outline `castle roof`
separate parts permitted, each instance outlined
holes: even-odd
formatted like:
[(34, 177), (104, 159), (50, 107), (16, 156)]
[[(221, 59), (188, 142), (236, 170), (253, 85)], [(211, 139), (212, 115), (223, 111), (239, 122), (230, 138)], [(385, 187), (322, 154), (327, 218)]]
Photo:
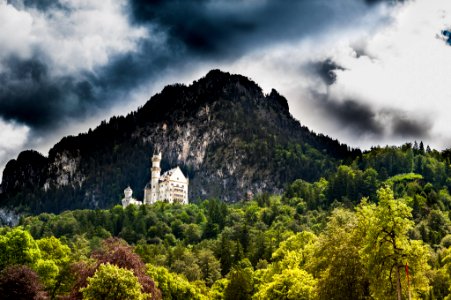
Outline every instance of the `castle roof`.
[(177, 167), (167, 171), (163, 173), (161, 177), (160, 176), (160, 181), (172, 180), (177, 181), (185, 181), (187, 180), (180, 168), (177, 165)]

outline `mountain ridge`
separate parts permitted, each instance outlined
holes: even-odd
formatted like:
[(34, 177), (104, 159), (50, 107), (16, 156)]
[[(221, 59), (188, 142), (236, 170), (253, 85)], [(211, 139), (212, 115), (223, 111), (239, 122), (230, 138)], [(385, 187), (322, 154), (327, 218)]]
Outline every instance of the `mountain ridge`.
[(235, 75), (213, 69), (204, 77), (187, 86), (180, 84), (169, 85), (153, 96), (141, 107), (125, 116), (113, 117), (86, 133), (63, 138), (50, 149), (48, 158), (33, 151), (26, 151), (8, 163), (4, 170), (0, 206), (14, 206), (21, 210), (36, 212), (46, 211), (57, 212), (65, 209), (107, 207), (119, 201), (123, 187), (130, 184), (138, 196), (142, 198), (142, 190), (150, 175), (150, 157), (155, 147), (159, 147), (163, 154), (162, 169), (167, 169), (178, 164), (190, 179), (190, 201), (208, 198), (219, 198), (225, 201), (232, 202), (244, 199), (247, 195), (267, 192), (280, 193), (285, 185), (298, 178), (314, 180), (333, 168), (339, 160), (350, 160), (361, 153), (324, 135), (313, 133), (290, 114), (287, 100), (274, 89), (266, 96), (256, 83), (241, 75)]

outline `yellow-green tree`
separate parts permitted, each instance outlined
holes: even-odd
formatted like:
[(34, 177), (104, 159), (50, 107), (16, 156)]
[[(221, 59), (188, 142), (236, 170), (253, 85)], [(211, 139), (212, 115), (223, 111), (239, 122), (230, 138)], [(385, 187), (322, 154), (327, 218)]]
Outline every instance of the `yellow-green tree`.
[(52, 296), (54, 297), (58, 290), (62, 289), (67, 291), (70, 289), (64, 284), (68, 282), (68, 277), (70, 277), (69, 270), (69, 264), (71, 260), (71, 251), (69, 247), (61, 242), (60, 240), (52, 236), (53, 237), (47, 237), (36, 241), (41, 253), (41, 257), (35, 264), (35, 269)]
[(276, 274), (271, 281), (260, 286), (259, 291), (254, 295), (253, 299), (259, 300), (274, 299), (284, 300), (285, 299), (307, 300), (314, 299), (316, 295), (315, 291), (316, 281), (311, 274), (308, 273), (304, 270), (297, 268), (283, 270), (281, 274)]
[(311, 257), (313, 250), (313, 246), (317, 238), (313, 233), (306, 231), (293, 235), (280, 244), (279, 248), (273, 253), (272, 258), (273, 262), (267, 268), (255, 271), (255, 283), (257, 290), (252, 299), (314, 299), (316, 296), (316, 290), (317, 280), (303, 268)]
[[(429, 288), (426, 272), (429, 268), (427, 261), (429, 255), (429, 251), (422, 241), (409, 239), (408, 234), (415, 224), (412, 220), (411, 209), (403, 199), (395, 199), (392, 191), (388, 186), (378, 190), (378, 204), (369, 204), (364, 200), (357, 209), (358, 226), (364, 235), (362, 248), (360, 252), (361, 258), (366, 268), (370, 282), (370, 295), (376, 299), (396, 299), (409, 298), (409, 292), (412, 299), (418, 298), (427, 293)], [(406, 263), (409, 267), (410, 282), (408, 282), (405, 270)]]
[(442, 276), (446, 285), (448, 285), (448, 290), (450, 293), (443, 299), (450, 300), (451, 300), (451, 287), (449, 283), (450, 282), (451, 274), (451, 247), (447, 248), (449, 249), (444, 250), (442, 262), (444, 264), (443, 268), (440, 269), (436, 271), (436, 272)]
[(163, 299), (174, 300), (181, 300), (185, 299), (200, 300), (207, 299), (196, 286), (192, 284), (185, 278), (181, 275), (176, 274), (171, 272), (164, 267), (158, 266), (154, 266), (151, 264), (147, 264), (147, 274), (156, 282), (158, 287), (161, 291)]
[(323, 233), (321, 233), (317, 240), (312, 258), (308, 263), (307, 269), (312, 271), (315, 276), (319, 278), (318, 283), (318, 298), (335, 300), (340, 299), (346, 300), (349, 299), (368, 299), (369, 293), (368, 287), (369, 282), (365, 267), (360, 258), (359, 251), (362, 244), (363, 236), (357, 227), (357, 218), (354, 212), (343, 209), (335, 209), (329, 219), (326, 227)]
[(28, 231), (23, 230), (21, 227), (17, 227), (10, 230), (9, 229), (6, 233), (0, 234), (0, 270), (1, 270), (10, 265), (24, 265), (33, 266), (41, 257), (41, 253), (38, 247), (36, 242)]
[(143, 294), (141, 291), (142, 287), (137, 278), (132, 271), (115, 266), (108, 263), (100, 265), (93, 277), (88, 278), (88, 285), (80, 290), (83, 295), (83, 299), (90, 300), (96, 300), (100, 299), (109, 300), (145, 300), (150, 295)]
[(210, 289), (208, 294), (208, 298), (212, 300), (223, 300), (224, 298), (225, 290), (227, 287), (229, 283), (229, 280), (227, 278), (223, 278), (216, 281), (215, 282)]

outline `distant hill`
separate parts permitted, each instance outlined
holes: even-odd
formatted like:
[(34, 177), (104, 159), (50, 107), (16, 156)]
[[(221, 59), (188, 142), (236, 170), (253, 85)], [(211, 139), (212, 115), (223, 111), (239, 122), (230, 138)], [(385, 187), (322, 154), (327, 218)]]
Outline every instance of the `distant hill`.
[(15, 159), (9, 161), (4, 170), (0, 198), (0, 207), (14, 207), (16, 211), (41, 212), (57, 212), (68, 209), (85, 208), (104, 208), (119, 203), (125, 187), (130, 184), (138, 199), (143, 198), (143, 189), (150, 176), (150, 157), (156, 147), (163, 152), (162, 172), (178, 164), (190, 180), (190, 202), (208, 198), (217, 198), (230, 203), (243, 199), (249, 194), (270, 193), (280, 193), (286, 185), (299, 178), (309, 181), (316, 180), (332, 171), (341, 161), (351, 161), (362, 153), (326, 136), (312, 132), (291, 116), (286, 99), (273, 89), (269, 95), (264, 95), (261, 88), (254, 82), (243, 76), (212, 70), (204, 77), (189, 86), (178, 84), (168, 86), (154, 96), (142, 107), (126, 116), (112, 117), (108, 122), (104, 121), (95, 129), (78, 135), (65, 137), (50, 150), (47, 158), (35, 151), (24, 151)]

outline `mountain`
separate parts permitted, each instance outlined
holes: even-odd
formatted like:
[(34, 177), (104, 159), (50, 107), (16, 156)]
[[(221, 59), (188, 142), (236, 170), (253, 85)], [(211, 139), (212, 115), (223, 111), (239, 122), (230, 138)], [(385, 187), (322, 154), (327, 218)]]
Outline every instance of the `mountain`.
[(291, 116), (286, 99), (274, 90), (266, 96), (259, 86), (244, 76), (234, 75), (213, 69), (204, 77), (188, 86), (178, 84), (167, 86), (136, 111), (125, 116), (113, 117), (108, 121), (104, 121), (95, 129), (78, 135), (65, 137), (51, 149), (47, 158), (35, 151), (24, 151), (14, 160), (9, 161), (4, 170), (0, 198), (0, 206), (13, 208), (17, 211), (40, 212), (57, 212), (68, 209), (83, 208), (103, 208), (118, 204), (127, 185), (131, 186), (137, 198), (142, 200), (144, 187), (150, 176), (150, 158), (155, 148), (163, 152), (162, 171), (178, 165), (190, 178), (189, 195), (191, 202), (207, 198), (217, 198), (229, 202), (245, 199), (247, 195), (267, 192), (280, 193), (287, 184), (298, 178), (313, 181), (333, 170), (342, 161), (350, 161), (361, 153), (326, 136), (312, 132)]

